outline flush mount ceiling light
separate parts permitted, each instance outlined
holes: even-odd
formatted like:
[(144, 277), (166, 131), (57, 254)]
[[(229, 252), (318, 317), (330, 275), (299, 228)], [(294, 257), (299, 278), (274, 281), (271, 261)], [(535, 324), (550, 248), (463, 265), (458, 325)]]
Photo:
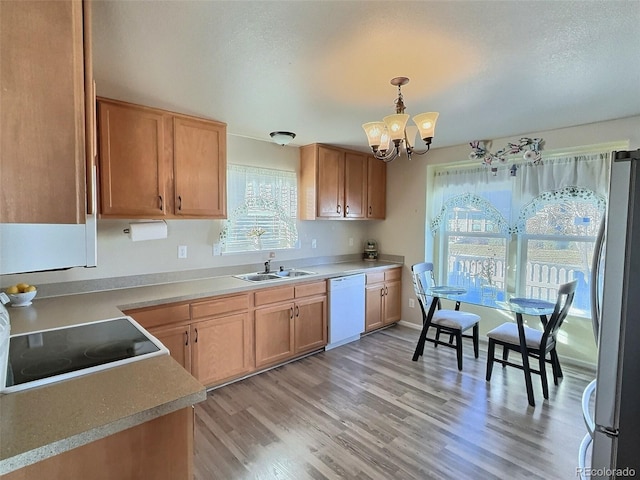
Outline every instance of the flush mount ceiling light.
[(295, 138), (296, 134), (291, 132), (283, 131), (277, 131), (269, 133), (274, 142), (279, 145), (284, 146), (288, 144)]
[[(410, 161), (412, 154), (422, 155), (428, 152), (434, 134), (435, 126), (439, 113), (435, 112), (422, 113), (413, 117), (416, 126), (406, 126), (409, 116), (405, 111), (401, 87), (410, 82), (408, 77), (395, 77), (389, 82), (393, 85), (398, 87), (398, 97), (395, 101), (396, 109), (396, 114), (384, 117), (382, 122), (370, 122), (362, 125), (375, 158), (389, 162), (401, 155), (402, 147), (406, 152)], [(426, 145), (426, 149), (421, 151), (415, 150), (415, 137), (419, 130), (420, 136)], [(393, 147), (389, 149), (391, 141), (393, 141)]]

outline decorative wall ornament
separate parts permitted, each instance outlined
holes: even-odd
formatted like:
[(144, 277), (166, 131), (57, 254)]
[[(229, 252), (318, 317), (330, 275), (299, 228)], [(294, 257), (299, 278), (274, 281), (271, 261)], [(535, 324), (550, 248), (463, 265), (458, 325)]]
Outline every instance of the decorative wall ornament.
[[(509, 143), (504, 147), (492, 154), (489, 150), (491, 143), (490, 141), (485, 141), (477, 140), (469, 143), (473, 151), (469, 155), (469, 159), (473, 160), (480, 159), (484, 165), (491, 165), (493, 161), (498, 161), (502, 163), (506, 162), (508, 156), (524, 152), (523, 159), (532, 162), (536, 165), (540, 163), (542, 158), (540, 151), (545, 141), (541, 138), (534, 138), (522, 137), (518, 143)], [(515, 169), (510, 175), (515, 176)]]

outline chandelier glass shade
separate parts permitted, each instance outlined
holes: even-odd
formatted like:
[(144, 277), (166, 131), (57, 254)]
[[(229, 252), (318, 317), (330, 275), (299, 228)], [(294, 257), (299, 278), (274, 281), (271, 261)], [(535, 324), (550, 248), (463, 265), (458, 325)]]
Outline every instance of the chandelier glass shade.
[[(406, 114), (401, 88), (409, 82), (408, 77), (396, 77), (391, 80), (391, 84), (398, 87), (398, 96), (395, 102), (397, 113), (384, 117), (382, 122), (369, 122), (362, 125), (375, 158), (388, 162), (398, 157), (404, 148), (410, 161), (412, 154), (422, 155), (428, 152), (435, 132), (435, 126), (439, 113), (435, 112), (422, 113), (413, 117), (414, 126), (407, 126), (410, 115)], [(427, 148), (419, 152), (415, 148), (415, 138), (418, 131)]]

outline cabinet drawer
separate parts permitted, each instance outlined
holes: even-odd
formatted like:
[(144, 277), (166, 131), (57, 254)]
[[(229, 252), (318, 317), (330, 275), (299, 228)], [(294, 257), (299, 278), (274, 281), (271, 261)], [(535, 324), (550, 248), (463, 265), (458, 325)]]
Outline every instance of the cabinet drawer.
[(384, 282), (385, 278), (385, 273), (383, 272), (374, 272), (372, 273), (367, 273), (366, 276), (366, 283), (367, 285)]
[(300, 285), (295, 286), (295, 298), (299, 298), (308, 296), (326, 294), (327, 288), (326, 281), (321, 281), (308, 284)]
[(191, 317), (194, 319), (210, 316), (214, 316), (242, 310), (247, 310), (249, 305), (249, 298), (248, 294), (241, 294), (243, 295), (228, 296), (191, 304)]
[(295, 291), (293, 286), (286, 286), (288, 287), (271, 288), (255, 292), (254, 302), (256, 307), (257, 306), (284, 301), (293, 300)]
[(127, 311), (126, 314), (131, 316), (137, 322), (145, 328), (150, 328), (161, 325), (186, 321), (190, 320), (189, 304), (182, 304), (180, 305), (176, 305), (157, 307), (153, 307), (145, 309)]
[(395, 268), (390, 270), (386, 270), (384, 273), (384, 280), (387, 281), (400, 280), (401, 278), (402, 272), (401, 268)]

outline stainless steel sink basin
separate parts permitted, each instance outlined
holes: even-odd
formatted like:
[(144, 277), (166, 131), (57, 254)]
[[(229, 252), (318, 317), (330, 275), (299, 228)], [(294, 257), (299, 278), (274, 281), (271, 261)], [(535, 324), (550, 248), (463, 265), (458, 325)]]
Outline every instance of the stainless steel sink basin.
[(234, 277), (244, 280), (254, 282), (258, 282), (276, 280), (284, 280), (309, 275), (314, 275), (315, 272), (293, 269), (290, 269), (269, 273), (260, 272), (247, 274), (237, 275)]
[(269, 273), (270, 274), (264, 273), (256, 273), (252, 274), (237, 275), (236, 278), (237, 278), (249, 281), (256, 282), (272, 280), (280, 280), (283, 278), (277, 275)]
[(278, 276), (286, 278), (287, 277), (297, 277), (302, 276), (311, 275), (315, 274), (315, 272), (300, 270), (292, 269), (288, 269), (290, 270), (285, 270), (277, 272), (276, 273)]

